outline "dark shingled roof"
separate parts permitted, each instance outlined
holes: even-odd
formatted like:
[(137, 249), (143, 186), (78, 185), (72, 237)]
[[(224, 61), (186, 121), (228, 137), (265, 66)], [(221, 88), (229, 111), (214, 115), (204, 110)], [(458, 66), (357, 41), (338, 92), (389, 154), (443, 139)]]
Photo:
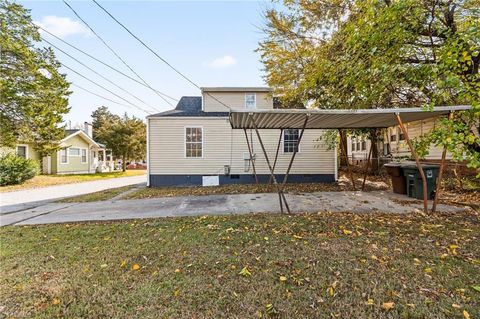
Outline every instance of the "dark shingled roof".
[(202, 112), (202, 97), (197, 97), (185, 96), (180, 99), (175, 109), (151, 115), (147, 117), (228, 117), (229, 112)]
[(65, 129), (65, 136), (68, 136), (77, 132), (78, 131), (80, 131), (80, 129)]

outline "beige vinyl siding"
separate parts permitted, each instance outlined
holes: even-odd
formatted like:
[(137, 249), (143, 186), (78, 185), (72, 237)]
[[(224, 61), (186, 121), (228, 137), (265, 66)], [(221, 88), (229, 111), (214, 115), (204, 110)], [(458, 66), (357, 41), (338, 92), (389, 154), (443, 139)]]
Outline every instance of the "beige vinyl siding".
[(256, 109), (273, 109), (273, 101), (271, 95), (267, 92), (203, 92), (203, 108), (205, 112), (227, 112), (230, 110), (212, 97), (214, 97), (218, 100), (230, 107), (236, 109), (245, 108), (245, 94), (256, 94)]
[[(244, 153), (249, 154), (243, 130), (232, 130), (227, 118), (149, 118), (149, 154), (150, 160), (149, 164), (150, 174), (155, 175), (167, 174), (172, 175), (222, 175), (224, 170), (224, 165), (231, 165), (231, 174), (253, 174), (252, 168), (246, 173), (244, 169), (245, 164)], [(296, 156), (291, 172), (293, 174), (335, 174), (335, 150), (327, 150), (327, 145), (316, 140), (322, 135), (322, 130), (306, 130), (300, 145), (300, 151)], [(185, 128), (190, 126), (203, 127), (203, 158), (185, 158)], [(280, 131), (276, 130), (261, 130), (261, 135), (272, 163), (274, 159)], [(256, 154), (256, 168), (258, 174), (270, 174), (259, 143), (254, 131), (252, 131), (254, 144), (253, 149)], [(279, 174), (285, 173), (292, 153), (284, 154), (281, 147), (275, 172)], [(247, 131), (249, 138), (251, 131)]]
[[(83, 138), (77, 135), (65, 140), (61, 147), (75, 148), (86, 149), (87, 155), (87, 160), (85, 164), (81, 162), (82, 156), (72, 156), (68, 151), (68, 163), (63, 165), (60, 161), (60, 151), (57, 152), (55, 157), (52, 156), (52, 163), (56, 163), (57, 168), (54, 173), (60, 174), (79, 173), (88, 173), (91, 161), (89, 147), (89, 143), (84, 140)], [(52, 173), (54, 171), (52, 168)]]
[[(436, 119), (427, 119), (429, 120), (418, 121), (405, 124), (410, 140), (428, 133), (434, 129), (435, 125)], [(390, 142), (391, 146), (391, 151), (394, 156), (411, 156), (411, 154), (406, 140), (399, 141), (398, 132), (397, 130), (397, 139), (395, 142)], [(424, 158), (429, 159), (440, 159), (442, 154), (443, 148), (432, 145), (430, 147), (429, 154)], [(451, 154), (447, 153), (447, 159), (451, 159)], [(394, 128), (396, 131), (399, 127), (389, 128), (389, 130)], [(390, 134), (388, 134), (388, 139), (390, 138)]]

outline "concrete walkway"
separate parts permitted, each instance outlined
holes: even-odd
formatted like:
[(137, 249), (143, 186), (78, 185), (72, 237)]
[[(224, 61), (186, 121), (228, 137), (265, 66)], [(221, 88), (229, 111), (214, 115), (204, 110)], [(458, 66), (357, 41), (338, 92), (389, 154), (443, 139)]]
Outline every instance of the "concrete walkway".
[[(101, 202), (79, 203), (54, 203), (0, 216), (0, 225), (14, 225), (64, 223), (84, 221), (100, 221), (126, 219), (155, 218), (173, 216), (188, 216), (212, 214), (212, 215), (245, 214), (255, 212), (279, 213), (278, 195), (273, 193), (266, 194), (243, 194), (175, 197), (133, 200), (115, 200)], [(388, 192), (319, 192), (303, 194), (287, 194), (287, 199), (293, 212), (315, 212), (324, 211), (339, 212), (346, 211), (362, 213), (373, 212), (407, 213), (422, 209), (422, 202)], [(440, 205), (438, 211), (460, 211), (466, 208)]]
[(86, 182), (51, 186), (40, 188), (0, 193), (0, 216), (4, 214), (36, 207), (61, 198), (76, 196), (108, 189), (144, 183), (146, 183), (146, 175), (141, 175), (137, 176), (104, 179)]

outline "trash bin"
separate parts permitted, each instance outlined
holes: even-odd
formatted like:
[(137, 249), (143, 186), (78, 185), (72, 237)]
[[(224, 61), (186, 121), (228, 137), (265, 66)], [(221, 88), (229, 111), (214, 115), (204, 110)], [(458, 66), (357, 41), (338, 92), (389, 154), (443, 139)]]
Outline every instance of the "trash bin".
[(390, 163), (384, 164), (384, 168), (385, 166), (387, 172), (391, 177), (393, 192), (399, 194), (407, 194), (406, 184), (406, 180), (402, 170), (402, 165), (399, 163), (392, 163), (394, 162)]
[[(402, 165), (403, 172), (406, 180), (406, 185), (407, 195), (412, 198), (423, 199), (423, 185), (421, 175), (419, 170), (416, 165)], [(437, 177), (439, 172), (439, 165), (428, 165), (424, 164), (422, 167), (426, 178), (427, 188), (427, 195), (428, 199), (433, 199), (435, 194)]]

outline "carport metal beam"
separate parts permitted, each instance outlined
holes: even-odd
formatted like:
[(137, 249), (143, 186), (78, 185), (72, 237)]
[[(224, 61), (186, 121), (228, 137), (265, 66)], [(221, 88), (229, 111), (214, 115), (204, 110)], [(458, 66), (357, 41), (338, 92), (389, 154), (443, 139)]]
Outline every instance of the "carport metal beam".
[[(396, 125), (395, 122), (399, 125), (404, 135), (412, 155), (414, 158), (422, 179), (423, 191), (424, 211), (428, 213), (428, 202), (426, 178), (418, 156), (409, 137), (406, 129), (404, 123), (411, 122), (448, 114), (454, 111), (470, 110), (471, 106), (453, 106), (435, 107), (429, 111), (419, 108), (389, 109), (349, 110), (239, 110), (230, 109), (229, 119), (232, 129), (243, 129), (254, 128), (270, 171), (271, 177), (277, 188), (281, 209), (283, 213), (282, 200), (290, 214), (290, 210), (283, 191), (283, 187), (288, 177), (288, 174), (295, 158), (295, 153), (293, 154), (283, 184), (279, 185), (275, 177), (274, 171), (271, 165), (264, 145), (258, 129), (302, 129), (302, 137), (304, 129), (337, 129), (360, 128), (384, 128)], [(254, 114), (260, 119), (260, 127), (258, 126)], [(301, 124), (302, 115), (306, 115), (306, 118), (302, 126)], [(443, 170), (443, 163), (440, 168)], [(404, 115), (403, 119), (400, 114)], [(442, 181), (439, 179), (438, 184)], [(346, 146), (341, 143), (341, 146)]]

